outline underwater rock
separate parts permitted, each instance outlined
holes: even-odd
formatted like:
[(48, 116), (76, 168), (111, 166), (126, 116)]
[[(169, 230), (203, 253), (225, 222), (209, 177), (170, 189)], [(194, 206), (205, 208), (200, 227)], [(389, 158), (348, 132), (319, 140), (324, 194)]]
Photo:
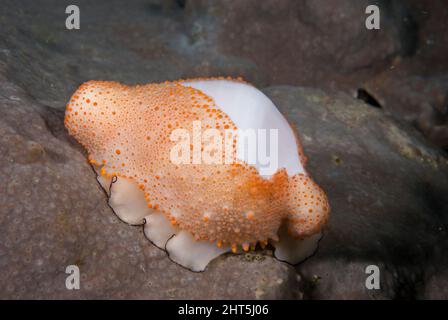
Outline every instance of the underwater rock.
[[(346, 68), (347, 73), (338, 78), (318, 56), (326, 55), (313, 46), (312, 39), (320, 35), (322, 41), (335, 39), (318, 28), (322, 16), (331, 28), (343, 10), (336, 6), (328, 13), (311, 10), (315, 25), (307, 26), (309, 34), (297, 44), (308, 49), (293, 57), (298, 62), (284, 61), (277, 71), (273, 62), (265, 59), (285, 46), (264, 45), (269, 37), (282, 38), (276, 30), (264, 31), (265, 26), (250, 17), (250, 29), (238, 18), (237, 23), (227, 25), (236, 29), (235, 43), (213, 38), (217, 23), (193, 7), (195, 1), (187, 1), (184, 8), (175, 3), (166, 7), (157, 1), (134, 1), (132, 6), (122, 1), (77, 1), (81, 8), (81, 29), (73, 33), (64, 29), (60, 17), (69, 1), (38, 1), (4, 0), (2, 4), (0, 47), (0, 177), (4, 182), (0, 187), (0, 298), (9, 298), (366, 298), (447, 298), (448, 276), (446, 270), (448, 263), (443, 257), (447, 250), (447, 164), (443, 154), (428, 145), (407, 123), (399, 124), (384, 113), (344, 94), (287, 86), (270, 87), (264, 91), (291, 122), (300, 128), (305, 152), (310, 159), (310, 171), (329, 196), (333, 214), (315, 255), (296, 267), (274, 260), (270, 251), (219, 257), (203, 273), (193, 273), (173, 263), (165, 253), (145, 240), (141, 227), (128, 227), (113, 214), (82, 150), (63, 128), (63, 110), (69, 96), (79, 84), (89, 79), (114, 79), (128, 84), (170, 80), (186, 77), (223, 75), (242, 76), (259, 86), (283, 83), (281, 72), (285, 71), (297, 85), (303, 77), (310, 84), (349, 87), (355, 90), (391, 64), (383, 62), (406, 52), (406, 60), (421, 59), (420, 50), (426, 58), (418, 68), (411, 68), (404, 79), (395, 81), (400, 88), (409, 86), (407, 78), (422, 74), (439, 88), (437, 75), (446, 74), (446, 2), (410, 0), (416, 8), (411, 15), (419, 27), (418, 44), (403, 51), (402, 42), (413, 44), (412, 31), (401, 38), (389, 33), (402, 18), (385, 27), (384, 34), (362, 38), (363, 48), (381, 48), (382, 53), (363, 51), (362, 57), (353, 54), (350, 39), (358, 39), (356, 34), (347, 32), (342, 50), (331, 59)], [(285, 18), (285, 10), (268, 2), (252, 12), (235, 12), (238, 17), (244, 14), (279, 20), (277, 30), (304, 23)], [(389, 101), (383, 107), (400, 119), (407, 119), (408, 110), (399, 105), (412, 96), (407, 89), (405, 99), (365, 86), (378, 101)], [(381, 290), (365, 290), (365, 266), (377, 263), (382, 273)], [(65, 287), (65, 267), (70, 264), (80, 265), (82, 290), (69, 291)], [(254, 50), (238, 37), (241, 30), (245, 36), (260, 35), (265, 52)], [(434, 101), (433, 93), (424, 91), (417, 99)], [(110, 19), (111, 10), (120, 27)], [(219, 18), (224, 13), (212, 9)], [(241, 41), (244, 46), (231, 47)], [(41, 11), (42, 2), (49, 4)], [(258, 10), (268, 13), (260, 16)]]
[[(163, 251), (154, 246), (145, 238), (142, 226), (132, 227), (119, 220), (108, 205), (106, 195), (96, 180), (96, 175), (86, 160), (81, 148), (64, 130), (62, 112), (38, 104), (23, 91), (1, 78), (0, 112), (3, 116), (0, 120), (0, 177), (5, 183), (0, 186), (0, 268), (0, 298), (74, 298), (118, 298), (167, 299), (182, 298), (195, 299), (218, 298), (222, 299), (241, 298), (285, 298), (293, 299), (302, 297), (301, 282), (293, 267), (273, 259), (271, 250), (262, 254), (255, 252), (228, 257), (222, 256), (211, 263), (205, 272), (194, 273), (172, 262)], [(65, 270), (68, 265), (78, 265), (80, 270), (80, 290), (67, 290), (65, 286), (66, 275)]]
[[(63, 108), (66, 98), (81, 83), (89, 79), (115, 80), (130, 84), (165, 81), (188, 77), (241, 76), (259, 87), (282, 84), (343, 89), (355, 96), (358, 89), (369, 87), (369, 92), (379, 100), (386, 101), (387, 106), (399, 119), (408, 119), (409, 113), (402, 105), (417, 95), (419, 101), (427, 96), (426, 91), (410, 93), (407, 89), (414, 80), (401, 78), (403, 73), (386, 72), (398, 68), (396, 61), (408, 61), (412, 63), (400, 66), (408, 76), (422, 76), (423, 81), (430, 79), (430, 87), (438, 87), (436, 80), (448, 72), (447, 3), (443, 1), (421, 0), (399, 1), (378, 1), (381, 9), (381, 30), (365, 30), (365, 9), (369, 1), (334, 0), (329, 3), (322, 1), (267, 0), (261, 5), (256, 1), (150, 0), (136, 0), (130, 5), (121, 1), (77, 1), (81, 11), (81, 29), (71, 32), (61, 26), (61, 14), (71, 2), (58, 0), (27, 1), (5, 0), (1, 2), (4, 14), (0, 14), (0, 23), (4, 32), (0, 35), (0, 60), (8, 62), (6, 73), (11, 80), (26, 87), (29, 93), (41, 103), (56, 108)], [(428, 139), (442, 146), (446, 145), (446, 115), (426, 105), (418, 126)], [(377, 88), (370, 81), (377, 78), (383, 80)]]
[[(194, 273), (173, 263), (164, 252), (146, 241), (141, 227), (130, 227), (118, 219), (107, 204), (107, 197), (95, 179), (96, 175), (86, 161), (82, 150), (63, 128), (63, 112), (37, 104), (23, 91), (2, 78), (0, 108), (3, 116), (0, 122), (1, 137), (0, 178), (7, 183), (0, 186), (1, 225), (0, 262), (3, 271), (0, 275), (0, 297), (5, 298), (294, 298), (382, 298), (433, 294), (423, 281), (439, 275), (433, 268), (435, 264), (443, 268), (439, 258), (446, 249), (446, 218), (441, 214), (447, 210), (444, 197), (448, 191), (447, 164), (438, 151), (426, 145), (416, 133), (400, 126), (383, 113), (345, 95), (287, 86), (273, 87), (264, 90), (287, 118), (303, 132), (302, 141), (316, 179), (328, 193), (333, 212), (317, 253), (296, 268), (274, 259), (270, 250), (238, 255), (222, 256), (212, 262), (203, 273)], [(383, 290), (369, 293), (364, 286), (365, 274), (363, 269), (370, 264), (379, 264), (383, 275)], [(79, 265), (81, 274), (81, 290), (70, 291), (65, 288), (65, 267), (72, 264)]]
[(405, 62), (401, 65), (398, 61), (397, 65), (394, 69), (386, 71), (368, 82), (364, 86), (366, 90), (371, 97), (378, 101), (380, 107), (397, 118), (405, 120), (420, 130), (426, 138), (435, 145), (448, 150), (448, 76), (444, 75), (425, 76), (417, 70), (425, 67), (423, 66), (406, 66), (409, 64)]
[[(360, 89), (364, 89), (380, 102), (381, 106), (399, 119), (406, 119), (417, 127), (432, 142), (446, 149), (448, 145), (447, 81), (445, 76), (448, 72), (448, 37), (445, 31), (448, 27), (448, 7), (446, 2), (412, 0), (408, 1), (378, 1), (381, 14), (381, 30), (367, 31), (364, 25), (364, 10), (371, 2), (346, 0), (324, 1), (298, 1), (280, 0), (264, 1), (260, 5), (256, 0), (244, 1), (217, 1), (191, 0), (186, 3), (187, 20), (192, 27), (188, 34), (224, 54), (236, 56), (255, 62), (258, 74), (265, 74), (266, 85), (287, 84), (341, 89), (354, 95)], [(242, 74), (248, 81), (257, 81), (249, 74)]]
[[(443, 253), (448, 249), (448, 240), (446, 226), (448, 221), (446, 195), (448, 191), (448, 162), (441, 151), (427, 145), (418, 132), (395, 121), (379, 109), (373, 108), (342, 93), (326, 93), (322, 91), (288, 86), (277, 86), (264, 90), (284, 115), (300, 128), (304, 150), (309, 155), (310, 169), (315, 175), (316, 182), (327, 191), (332, 213), (316, 254), (297, 267), (298, 272), (310, 282), (309, 297), (329, 299), (338, 298), (408, 298), (424, 296), (426, 277), (436, 276), (448, 265)], [(370, 264), (379, 265), (382, 277), (382, 290), (367, 290), (362, 279), (366, 280), (365, 268)]]
[[(296, 84), (308, 86), (324, 86), (351, 89), (354, 84), (370, 77), (380, 70), (387, 68), (392, 57), (400, 55), (403, 50), (401, 38), (405, 36), (400, 27), (401, 19), (391, 10), (382, 9), (381, 31), (367, 31), (365, 25), (365, 9), (371, 3), (367, 0), (357, 1), (343, 0), (327, 1), (323, 0), (311, 1), (270, 0), (260, 3), (256, 0), (242, 1), (219, 1), (194, 0), (186, 2), (187, 22), (195, 27), (190, 29), (190, 34), (210, 46), (225, 54), (242, 57), (256, 63), (258, 73), (266, 74), (268, 83), (273, 84)], [(242, 76), (249, 81), (254, 82), (250, 74)]]

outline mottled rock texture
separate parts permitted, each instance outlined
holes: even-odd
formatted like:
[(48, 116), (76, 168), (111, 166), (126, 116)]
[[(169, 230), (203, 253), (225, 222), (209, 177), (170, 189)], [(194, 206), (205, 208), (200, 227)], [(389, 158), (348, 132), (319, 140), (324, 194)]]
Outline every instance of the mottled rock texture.
[[(448, 204), (446, 197), (448, 190), (448, 162), (443, 153), (425, 144), (424, 139), (406, 126), (392, 120), (380, 110), (359, 102), (344, 94), (331, 94), (316, 90), (284, 86), (267, 88), (266, 93), (286, 116), (299, 128), (305, 151), (309, 158), (309, 168), (328, 195), (332, 210), (327, 230), (316, 255), (296, 268), (307, 280), (315, 278), (310, 294), (312, 298), (404, 298), (421, 297), (426, 287), (425, 277), (431, 277), (446, 268), (447, 264), (444, 258), (448, 243), (446, 226), (448, 221)], [(368, 292), (364, 286), (364, 268), (371, 263), (382, 267), (383, 277), (382, 290)]]
[[(383, 299), (392, 298), (448, 298), (448, 276), (446, 272), (448, 168), (446, 154), (427, 143), (414, 126), (439, 145), (446, 148), (446, 81), (447, 62), (446, 3), (442, 1), (381, 1), (384, 25), (381, 31), (367, 32), (363, 27), (366, 1), (262, 1), (164, 1), (76, 1), (81, 10), (81, 31), (65, 30), (65, 8), (70, 1), (5, 1), (0, 14), (0, 176), (0, 274), (0, 298), (270, 298), (274, 299), (325, 298)], [(328, 194), (332, 210), (330, 221), (316, 255), (296, 267), (276, 261), (269, 249), (245, 255), (229, 255), (218, 258), (202, 273), (193, 273), (177, 265), (145, 239), (141, 227), (127, 226), (113, 214), (81, 147), (67, 135), (62, 122), (65, 103), (79, 84), (90, 79), (116, 80), (127, 83), (141, 83), (211, 75), (241, 75), (263, 89), (299, 131), (312, 175)], [(382, 290), (365, 290), (365, 266), (376, 263), (382, 271)], [(81, 269), (81, 291), (68, 291), (65, 287), (65, 266), (76, 263)], [(363, 98), (380, 109), (353, 98), (360, 87), (365, 90)], [(323, 89), (302, 88), (296, 85), (319, 87)]]
[[(65, 103), (65, 97), (75, 89), (80, 82), (93, 78), (131, 82), (161, 81), (186, 77), (218, 75), (242, 76), (258, 86), (285, 84), (342, 89), (356, 97), (358, 89), (364, 89), (388, 112), (400, 119), (405, 119), (421, 130), (431, 142), (448, 149), (447, 101), (448, 43), (448, 2), (439, 0), (377, 1), (332, 0), (274, 0), (218, 1), (196, 0), (136, 0), (127, 5), (121, 1), (77, 1), (81, 11), (81, 30), (69, 31), (65, 29), (65, 8), (71, 1), (45, 0), (41, 1), (3, 0), (0, 18), (2, 51), (0, 55), (8, 61), (7, 76), (27, 87), (30, 94), (46, 105), (58, 107)], [(381, 8), (381, 30), (367, 31), (364, 25), (366, 6), (375, 3)]]
[(407, 2), (409, 8), (404, 21), (408, 29), (413, 34), (409, 54), (402, 57), (397, 57), (390, 67), (366, 82), (365, 86), (374, 97), (380, 101), (385, 110), (400, 118), (408, 121), (421, 130), (428, 139), (438, 146), (448, 149), (448, 62), (446, 58), (448, 51), (448, 35), (447, 31), (448, 17), (448, 5), (445, 1), (429, 0), (415, 0)]
[[(226, 258), (215, 260), (204, 273), (194, 273), (183, 268), (170, 261), (165, 253), (151, 244), (144, 236), (142, 228), (129, 226), (119, 220), (108, 205), (106, 196), (96, 181), (94, 172), (86, 161), (84, 153), (66, 133), (63, 127), (62, 111), (49, 108), (38, 104), (23, 91), (12, 86), (6, 87), (3, 79), (0, 103), (0, 140), (0, 179), (5, 182), (0, 188), (0, 238), (0, 298), (7, 298), (231, 298), (251, 298), (289, 299), (302, 297), (301, 282), (293, 267), (278, 262), (269, 255), (254, 253)], [(65, 267), (72, 264), (79, 265), (81, 273), (81, 291), (68, 291), (65, 286)]]
[[(292, 1), (288, 0), (246, 1), (219, 1), (195, 0), (186, 2), (186, 10), (191, 27), (188, 34), (196, 41), (227, 55), (242, 57), (255, 63), (257, 73), (244, 75), (250, 80), (258, 84), (291, 84), (342, 89), (356, 96), (359, 89), (367, 90), (385, 110), (398, 118), (407, 120), (421, 130), (429, 140), (438, 145), (448, 149), (448, 87), (447, 83), (448, 63), (446, 57), (448, 53), (448, 3), (436, 0), (389, 1), (317, 0)], [(381, 30), (367, 31), (364, 24), (366, 16), (363, 11), (370, 4), (378, 4), (381, 15)]]

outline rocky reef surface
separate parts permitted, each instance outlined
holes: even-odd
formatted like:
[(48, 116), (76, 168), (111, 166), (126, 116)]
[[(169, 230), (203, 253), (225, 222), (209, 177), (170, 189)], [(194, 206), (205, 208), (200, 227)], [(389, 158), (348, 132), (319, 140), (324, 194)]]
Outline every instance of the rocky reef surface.
[[(447, 6), (440, 1), (409, 1), (393, 5), (380, 2), (384, 9), (384, 29), (369, 34), (364, 28), (364, 11), (367, 1), (338, 0), (324, 5), (316, 1), (264, 1), (261, 6), (248, 1), (154, 1), (119, 1), (77, 1), (81, 11), (81, 29), (68, 31), (65, 27), (67, 1), (3, 1), (0, 16), (0, 167), (0, 244), (0, 298), (185, 298), (334, 299), (448, 298), (448, 260), (445, 253), (448, 248), (448, 173), (446, 120), (447, 108), (447, 49), (446, 26)], [(299, 131), (312, 175), (327, 193), (332, 209), (330, 220), (316, 254), (296, 267), (275, 260), (270, 249), (239, 255), (221, 256), (210, 264), (204, 273), (193, 273), (177, 265), (145, 238), (141, 227), (128, 226), (114, 215), (85, 157), (85, 151), (64, 131), (63, 120), (65, 103), (79, 84), (90, 79), (115, 80), (130, 84), (214, 75), (243, 76), (265, 92)], [(381, 272), (381, 290), (367, 290), (365, 267), (372, 264), (379, 265)], [(81, 269), (81, 290), (67, 290), (65, 268), (73, 263)]]

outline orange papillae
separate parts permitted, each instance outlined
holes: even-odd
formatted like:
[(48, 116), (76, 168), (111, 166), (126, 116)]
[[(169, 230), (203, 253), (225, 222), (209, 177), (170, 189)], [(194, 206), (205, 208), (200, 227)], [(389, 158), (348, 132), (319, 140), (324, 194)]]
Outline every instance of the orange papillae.
[(100, 174), (113, 175), (133, 179), (144, 192), (149, 207), (161, 211), (179, 228), (191, 232), (196, 239), (216, 242), (218, 246), (227, 245), (234, 249), (241, 244), (244, 250), (260, 241), (265, 245), (267, 239), (276, 239), (279, 226), (287, 218), (290, 233), (297, 237), (304, 237), (318, 232), (327, 219), (329, 208), (325, 194), (306, 174), (300, 174), (290, 177), (283, 168), (269, 179), (263, 179), (255, 168), (235, 158), (236, 140), (232, 141), (235, 164), (175, 164), (170, 161), (170, 151), (175, 143), (169, 139), (173, 130), (183, 128), (191, 132), (193, 121), (201, 120), (202, 128), (219, 128), (223, 137), (225, 128), (236, 128), (231, 119), (216, 106), (212, 98), (193, 88), (183, 86), (176, 82), (142, 85), (132, 87), (113, 82), (89, 81), (79, 87), (67, 105), (65, 123), (70, 133), (88, 150), (91, 163), (102, 166)]

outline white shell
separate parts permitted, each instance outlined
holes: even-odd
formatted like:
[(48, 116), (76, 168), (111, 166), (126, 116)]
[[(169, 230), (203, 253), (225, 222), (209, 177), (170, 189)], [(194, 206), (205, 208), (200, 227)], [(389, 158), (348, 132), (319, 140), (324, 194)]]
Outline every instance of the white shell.
[[(268, 154), (276, 147), (278, 148), (278, 158), (275, 164), (271, 163), (273, 167), (268, 169), (268, 165), (265, 164), (259, 155), (264, 153), (259, 148), (255, 151), (258, 155), (253, 154), (249, 152), (243, 152), (245, 145), (243, 140), (237, 140), (238, 159), (255, 166), (261, 176), (268, 178), (280, 168), (285, 168), (290, 176), (300, 173), (306, 173), (299, 157), (297, 142), (294, 132), (289, 124), (273, 103), (264, 93), (252, 86), (244, 83), (227, 80), (199, 80), (193, 81), (182, 82), (181, 85), (192, 87), (201, 91), (207, 95), (213, 98), (217, 106), (230, 117), (239, 130), (254, 130), (266, 138)], [(278, 129), (278, 139), (276, 145), (269, 143), (269, 129)], [(249, 163), (250, 156), (256, 158), (256, 164)], [(265, 134), (258, 129), (266, 129)]]

